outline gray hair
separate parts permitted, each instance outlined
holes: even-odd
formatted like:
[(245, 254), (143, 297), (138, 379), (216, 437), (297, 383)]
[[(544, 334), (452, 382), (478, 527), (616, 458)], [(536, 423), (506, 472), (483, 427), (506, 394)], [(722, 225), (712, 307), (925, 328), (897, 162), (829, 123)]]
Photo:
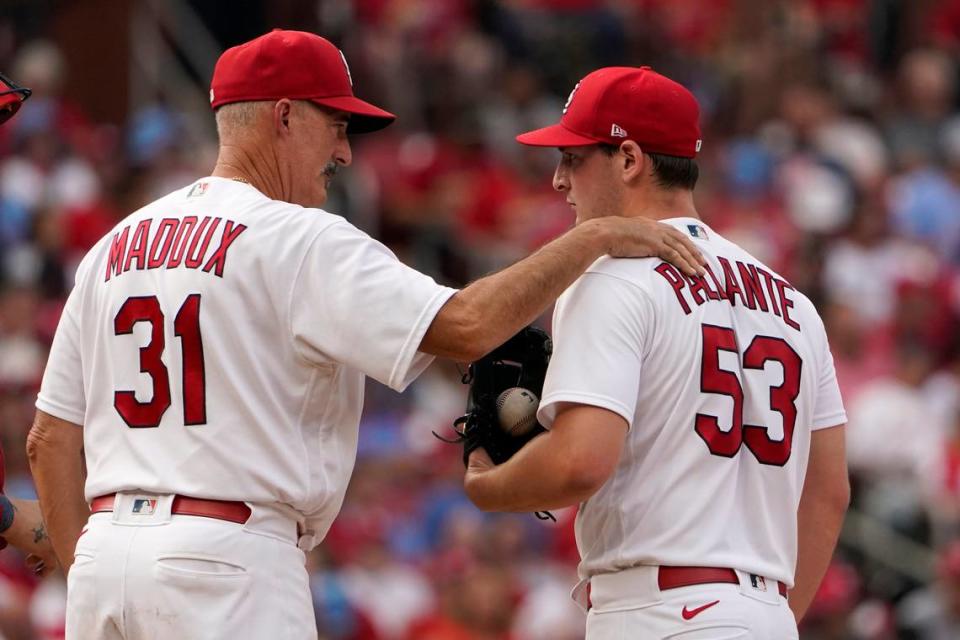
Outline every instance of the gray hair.
[(246, 130), (254, 126), (260, 114), (267, 110), (274, 103), (270, 101), (250, 101), (226, 104), (218, 108), (215, 114), (218, 136), (221, 141), (233, 139), (244, 134)]

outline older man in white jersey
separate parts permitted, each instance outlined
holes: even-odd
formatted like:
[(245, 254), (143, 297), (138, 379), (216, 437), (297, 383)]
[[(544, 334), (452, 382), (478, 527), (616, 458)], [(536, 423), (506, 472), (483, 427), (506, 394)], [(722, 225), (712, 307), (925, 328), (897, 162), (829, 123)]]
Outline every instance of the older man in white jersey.
[(355, 458), (365, 375), (401, 391), (438, 355), (470, 361), (493, 348), (529, 322), (600, 255), (664, 255), (694, 274), (698, 251), (677, 230), (647, 221), (606, 220), (573, 229), (524, 261), (457, 292), (400, 263), (390, 251), (340, 217), (320, 209), (336, 169), (352, 162), (348, 136), (388, 126), (395, 116), (355, 97), (346, 61), (336, 46), (314, 34), (278, 30), (224, 52), (215, 68), (210, 95), (220, 134), (220, 153), (213, 173), (146, 206), (123, 220), (84, 257), (58, 328), (39, 396), (28, 449), (53, 544), (68, 576), (67, 638), (312, 638), (316, 631), (303, 553), (321, 541), (340, 507)]
[(554, 318), (554, 348), (537, 417), (548, 429), (502, 466), (494, 466), (482, 450), (473, 453), (465, 479), (466, 492), (479, 507), (489, 510), (534, 511), (580, 504), (576, 522), (581, 582), (574, 594), (588, 609), (587, 640), (742, 638), (781, 640), (797, 637), (796, 622), (806, 610), (832, 554), (849, 496), (844, 450), (844, 413), (823, 324), (810, 301), (764, 264), (702, 223), (694, 206), (693, 191), (698, 171), (693, 159), (701, 145), (696, 100), (685, 88), (647, 68), (616, 67), (596, 70), (576, 85), (559, 124), (518, 136), (520, 143), (561, 148), (553, 185), (574, 208), (578, 225), (618, 216), (665, 221), (692, 239), (707, 257), (706, 275), (689, 277), (659, 259), (625, 260), (601, 257), (558, 300)]

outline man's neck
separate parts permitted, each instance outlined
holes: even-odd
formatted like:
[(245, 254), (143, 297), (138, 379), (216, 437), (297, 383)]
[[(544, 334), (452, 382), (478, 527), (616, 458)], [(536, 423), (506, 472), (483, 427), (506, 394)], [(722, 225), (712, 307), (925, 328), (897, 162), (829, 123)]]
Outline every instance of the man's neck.
[(262, 158), (254, 158), (242, 147), (236, 145), (222, 144), (220, 148), (216, 164), (211, 173), (212, 176), (226, 178), (249, 184), (271, 199), (286, 201), (274, 160), (271, 156), (261, 153)]
[(639, 194), (628, 204), (623, 215), (627, 217), (644, 217), (654, 220), (660, 220), (672, 218), (685, 217), (700, 219), (694, 203), (693, 190), (679, 189), (652, 189), (643, 194)]

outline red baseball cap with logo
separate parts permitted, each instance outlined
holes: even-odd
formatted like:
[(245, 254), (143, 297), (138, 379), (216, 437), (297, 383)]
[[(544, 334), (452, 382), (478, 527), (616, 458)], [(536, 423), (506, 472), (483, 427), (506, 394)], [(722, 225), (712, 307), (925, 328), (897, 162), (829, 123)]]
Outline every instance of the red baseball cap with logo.
[(21, 87), (2, 74), (0, 74), (0, 125), (15, 115), (23, 103), (32, 94), (31, 90), (24, 87)]
[(555, 147), (582, 146), (603, 143), (618, 145), (627, 140), (634, 140), (644, 152), (689, 158), (695, 157), (701, 146), (698, 102), (685, 87), (647, 67), (606, 67), (590, 73), (575, 86), (568, 99), (559, 123), (517, 136), (517, 141), (526, 145)]
[(269, 33), (225, 51), (216, 63), (211, 83), (210, 100), (213, 109), (230, 103), (280, 99), (307, 100), (326, 107), (351, 113), (348, 133), (364, 133), (382, 129), (394, 121), (396, 116), (354, 96), (350, 71), (343, 53), (334, 45), (323, 37), (306, 32), (275, 29)]

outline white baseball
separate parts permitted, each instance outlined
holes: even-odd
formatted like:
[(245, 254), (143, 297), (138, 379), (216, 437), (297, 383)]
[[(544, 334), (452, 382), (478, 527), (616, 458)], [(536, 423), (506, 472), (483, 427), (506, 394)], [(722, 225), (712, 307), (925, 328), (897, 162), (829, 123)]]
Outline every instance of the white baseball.
[(517, 437), (525, 435), (531, 430), (536, 423), (536, 413), (539, 402), (537, 395), (528, 389), (517, 387), (507, 389), (501, 393), (497, 400), (497, 408), (499, 421), (502, 429), (513, 436)]

